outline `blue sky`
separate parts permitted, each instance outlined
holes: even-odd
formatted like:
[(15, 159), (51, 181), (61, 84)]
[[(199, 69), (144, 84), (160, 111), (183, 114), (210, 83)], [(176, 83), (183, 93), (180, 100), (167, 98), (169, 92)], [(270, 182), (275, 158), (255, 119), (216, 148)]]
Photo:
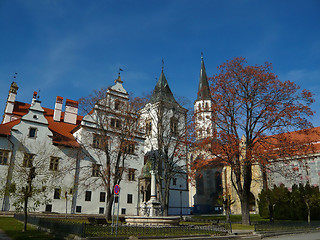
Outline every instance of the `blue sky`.
[(176, 95), (186, 97), (193, 102), (196, 97), (199, 77), (201, 52), (203, 52), (208, 75), (217, 73), (216, 67), (227, 60), (240, 56), (245, 57), (250, 65), (262, 64), (266, 61), (273, 63), (274, 71), (281, 80), (290, 80), (314, 93), (316, 101), (312, 108), (317, 111), (312, 121), (316, 127), (320, 125), (320, 1), (316, 0), (301, 1), (291, 0), (267, 0), (263, 1), (237, 0), (222, 1), (214, 0), (203, 1), (179, 0), (144, 1), (122, 0), (67, 0), (0, 0), (0, 111), (3, 111), (9, 88), (15, 72), (19, 73), (16, 79), (19, 87), (17, 101), (31, 102), (32, 92), (40, 90), (42, 106), (53, 108), (56, 96), (75, 100), (88, 95), (95, 89), (112, 85), (120, 67), (124, 70), (121, 74), (125, 88), (136, 96), (150, 92), (154, 87), (161, 71), (161, 60), (164, 59), (164, 70), (171, 89)]

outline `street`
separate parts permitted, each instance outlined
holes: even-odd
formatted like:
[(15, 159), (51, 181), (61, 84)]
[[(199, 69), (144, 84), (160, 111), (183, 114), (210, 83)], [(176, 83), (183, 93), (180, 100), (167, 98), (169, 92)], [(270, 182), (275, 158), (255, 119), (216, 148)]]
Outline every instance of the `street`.
[(263, 239), (274, 240), (307, 240), (320, 240), (320, 231), (316, 232), (306, 233), (298, 234), (286, 235), (271, 237), (265, 238)]

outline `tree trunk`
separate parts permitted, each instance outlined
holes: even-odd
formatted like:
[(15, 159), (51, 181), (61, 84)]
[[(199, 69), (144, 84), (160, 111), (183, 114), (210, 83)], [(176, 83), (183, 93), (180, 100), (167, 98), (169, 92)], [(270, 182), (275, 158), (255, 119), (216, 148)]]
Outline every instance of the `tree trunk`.
[(230, 222), (230, 206), (228, 198), (225, 202), (225, 208), (226, 218), (226, 222)]
[(169, 185), (167, 181), (169, 180), (167, 178), (165, 184), (164, 197), (163, 210), (163, 214), (164, 216), (168, 216), (169, 200)]
[(263, 186), (264, 191), (265, 189), (266, 194), (266, 198), (268, 206), (269, 218), (270, 222), (274, 222), (274, 206), (272, 202), (271, 202), (269, 189), (268, 184), (268, 180), (267, 176), (266, 167), (262, 164), (260, 164), (261, 172), (262, 172)]
[(24, 221), (23, 232), (26, 232), (27, 228), (27, 217), (28, 213), (27, 215), (28, 209), (27, 210), (28, 202), (28, 197), (25, 197), (24, 206)]
[(311, 215), (310, 206), (308, 202), (306, 200), (307, 211), (308, 215), (307, 218), (309, 225), (311, 220)]
[(241, 204), (242, 220), (242, 224), (245, 225), (250, 225), (250, 217), (249, 204), (249, 200), (247, 195), (246, 197), (245, 197), (241, 200)]
[[(113, 199), (113, 195), (109, 196), (111, 197), (107, 197), (106, 210), (106, 216), (107, 220), (112, 220), (112, 213)], [(119, 202), (119, 199), (118, 200)]]
[(269, 212), (269, 219), (272, 224), (274, 221), (274, 204), (270, 203), (269, 197), (267, 197), (268, 206)]

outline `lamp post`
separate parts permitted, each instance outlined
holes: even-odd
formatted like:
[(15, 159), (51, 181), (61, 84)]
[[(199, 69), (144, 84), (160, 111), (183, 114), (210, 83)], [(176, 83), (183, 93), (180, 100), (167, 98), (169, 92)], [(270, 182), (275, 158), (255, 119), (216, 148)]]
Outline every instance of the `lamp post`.
[(182, 218), (182, 186), (180, 183), (180, 218)]
[(66, 190), (65, 193), (66, 207), (65, 218), (67, 218), (67, 204), (68, 198), (67, 200), (68, 195), (67, 197), (68, 194)]

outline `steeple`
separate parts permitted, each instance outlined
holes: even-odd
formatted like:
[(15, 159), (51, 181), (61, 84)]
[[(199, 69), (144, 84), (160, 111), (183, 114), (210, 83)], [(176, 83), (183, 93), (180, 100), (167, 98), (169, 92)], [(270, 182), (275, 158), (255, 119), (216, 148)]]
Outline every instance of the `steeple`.
[(209, 85), (205, 68), (203, 57), (203, 54), (201, 57), (201, 63), (200, 78), (199, 82), (198, 95), (197, 100), (211, 100), (210, 90), (209, 89)]
[(152, 103), (163, 101), (171, 103), (177, 103), (171, 91), (165, 76), (163, 70), (163, 66), (162, 69), (161, 74), (157, 83), (155, 87), (149, 102)]

